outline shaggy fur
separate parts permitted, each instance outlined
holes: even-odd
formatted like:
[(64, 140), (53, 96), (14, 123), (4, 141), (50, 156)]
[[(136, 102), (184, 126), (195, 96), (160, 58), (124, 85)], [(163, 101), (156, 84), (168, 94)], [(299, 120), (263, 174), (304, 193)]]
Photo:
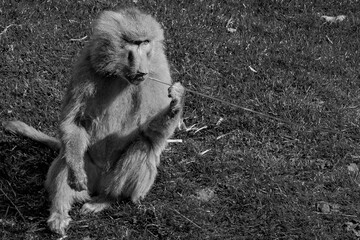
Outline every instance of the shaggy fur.
[(180, 83), (173, 84), (169, 89), (164, 85), (148, 80), (148, 77), (156, 78), (167, 84), (172, 84), (168, 65), (163, 48), (163, 31), (159, 23), (149, 15), (143, 13), (136, 9), (130, 8), (115, 12), (107, 11), (101, 14), (94, 27), (93, 37), (82, 53), (76, 65), (64, 100), (59, 130), (60, 139), (50, 137), (19, 121), (3, 123), (6, 129), (29, 137), (55, 148), (61, 147), (59, 155), (52, 164), (47, 175), (46, 186), (50, 195), (51, 205), (48, 223), (51, 230), (64, 235), (71, 219), (68, 213), (73, 203), (79, 201), (89, 201), (82, 206), (83, 213), (98, 212), (110, 206), (110, 201), (121, 197), (128, 198), (135, 202), (144, 197), (152, 186), (156, 176), (161, 153), (165, 147), (168, 138), (172, 135), (180, 120), (184, 98), (184, 89)]

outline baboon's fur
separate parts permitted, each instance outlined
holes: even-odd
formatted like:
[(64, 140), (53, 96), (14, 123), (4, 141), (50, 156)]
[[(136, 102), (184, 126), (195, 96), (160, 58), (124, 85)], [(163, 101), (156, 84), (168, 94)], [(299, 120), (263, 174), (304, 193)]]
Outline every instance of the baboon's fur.
[(116, 11), (104, 11), (94, 25), (93, 37), (83, 51), (76, 65), (63, 103), (59, 131), (60, 139), (50, 137), (19, 121), (8, 122), (4, 123), (5, 128), (44, 143), (56, 149), (60, 148), (59, 156), (54, 160), (47, 174), (46, 185), (50, 195), (51, 205), (48, 222), (50, 229), (63, 235), (71, 219), (68, 213), (75, 201), (89, 201), (82, 206), (82, 212), (98, 212), (109, 206), (109, 202), (120, 197), (128, 198), (135, 202), (144, 197), (152, 186), (156, 175), (161, 153), (166, 145), (167, 140), (173, 133), (179, 122), (182, 112), (184, 89), (179, 82), (169, 87), (149, 80), (148, 77), (156, 78), (167, 84), (172, 84), (167, 60), (163, 48), (163, 31), (159, 23), (149, 15), (145, 14), (133, 8)]

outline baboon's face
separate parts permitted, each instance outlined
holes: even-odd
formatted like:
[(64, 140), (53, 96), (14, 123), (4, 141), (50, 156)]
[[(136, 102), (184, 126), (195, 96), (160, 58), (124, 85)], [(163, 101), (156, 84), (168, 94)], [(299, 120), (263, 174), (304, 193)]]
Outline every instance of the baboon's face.
[(123, 39), (118, 37), (116, 38), (104, 35), (100, 37), (95, 38), (91, 46), (90, 58), (91, 64), (97, 73), (107, 77), (110, 76), (115, 76), (121, 79), (125, 79), (131, 84), (139, 85), (146, 77), (149, 72), (153, 49), (154, 42), (147, 40), (133, 40)]
[(160, 24), (149, 15), (144, 14), (134, 9), (130, 9), (125, 11), (115, 12), (108, 11), (101, 15), (94, 28), (94, 33), (91, 41), (89, 45), (90, 64), (94, 71), (98, 74), (104, 77), (116, 78), (120, 80), (126, 80), (128, 83), (137, 85), (144, 81), (148, 73), (157, 70), (150, 67), (153, 66), (159, 66), (158, 58), (163, 52), (163, 31)]
[(149, 72), (150, 63), (151, 59), (152, 43), (148, 40), (140, 40), (136, 41), (128, 41), (124, 48), (123, 48), (126, 53), (127, 64), (124, 69), (124, 75), (127, 80), (132, 84), (138, 85), (145, 80), (146, 76)]

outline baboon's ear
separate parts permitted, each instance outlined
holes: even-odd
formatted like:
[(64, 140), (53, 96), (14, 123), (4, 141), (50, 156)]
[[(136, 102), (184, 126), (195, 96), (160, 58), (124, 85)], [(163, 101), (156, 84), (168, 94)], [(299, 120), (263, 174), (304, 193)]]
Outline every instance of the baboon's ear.
[(90, 60), (92, 65), (96, 72), (102, 75), (111, 75), (116, 73), (120, 69), (116, 69), (119, 62), (119, 48), (121, 44), (121, 35), (119, 29), (119, 19), (121, 16), (119, 13), (111, 11), (104, 11), (99, 17), (97, 21), (94, 23), (93, 30), (93, 36), (90, 43)]
[(122, 18), (121, 14), (111, 11), (104, 11), (99, 17), (98, 19), (93, 26), (94, 34), (99, 34), (102, 32), (115, 33), (120, 30), (118, 28), (119, 22), (121, 22)]
[(115, 73), (116, 69), (117, 62), (116, 59), (116, 51), (115, 47), (112, 42), (110, 37), (106, 39), (106, 35), (104, 36), (94, 36), (94, 38), (90, 44), (90, 61), (92, 66), (96, 72), (102, 75), (111, 75)]

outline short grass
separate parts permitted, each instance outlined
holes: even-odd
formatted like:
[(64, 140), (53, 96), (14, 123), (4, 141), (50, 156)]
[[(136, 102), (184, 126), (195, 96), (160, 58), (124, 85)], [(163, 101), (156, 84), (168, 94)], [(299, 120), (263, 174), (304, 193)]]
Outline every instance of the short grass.
[[(185, 1), (138, 0), (134, 1), (121, 1), (121, 6), (137, 6), (156, 16), (166, 30), (166, 45), (174, 79), (182, 82), (187, 88), (274, 116), (296, 125), (290, 125), (269, 119), (193, 94), (187, 94), (185, 125), (205, 129), (178, 132), (173, 138), (183, 139), (183, 143), (171, 143), (164, 154), (155, 185), (145, 200), (138, 205), (119, 203), (109, 210), (98, 215), (80, 217), (78, 205), (71, 213), (74, 220), (68, 232), (68, 239), (339, 239), (356, 239), (360, 221), (360, 181), (358, 167), (360, 160), (359, 128), (360, 120), (360, 2), (355, 0), (291, 0), (287, 1), (235, 0)], [(116, 1), (72, 1), (68, 0), (50, 1), (1, 1), (0, 2), (0, 82), (0, 120), (20, 119), (45, 132), (55, 134), (62, 97), (75, 58), (86, 41), (71, 41), (91, 34), (90, 23), (101, 10), (116, 7)], [(54, 239), (58, 237), (46, 228), (49, 204), (43, 184), (48, 167), (56, 153), (32, 141), (0, 131), (0, 239)], [(336, 16), (341, 14), (347, 16), (343, 22), (327, 23), (321, 15)]]

